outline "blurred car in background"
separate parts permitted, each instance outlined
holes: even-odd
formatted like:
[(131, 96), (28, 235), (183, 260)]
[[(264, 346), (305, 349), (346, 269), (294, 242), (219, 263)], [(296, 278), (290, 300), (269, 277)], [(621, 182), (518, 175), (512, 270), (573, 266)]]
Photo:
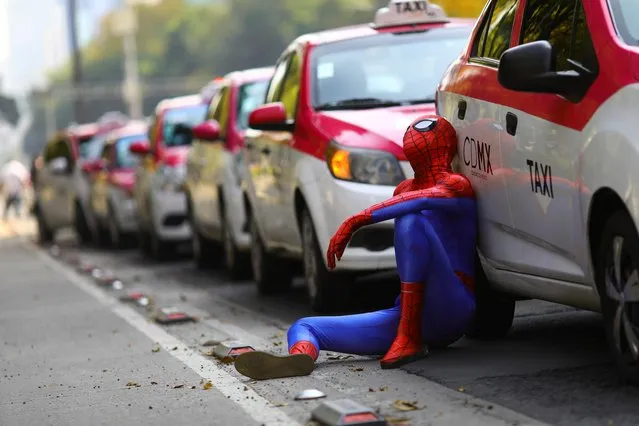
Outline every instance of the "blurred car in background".
[(130, 152), (142, 156), (140, 165), (136, 171), (134, 191), (138, 214), (138, 235), (140, 247), (143, 252), (159, 260), (165, 259), (172, 255), (179, 243), (189, 242), (192, 235), (190, 226), (187, 219), (187, 206), (184, 186), (186, 175), (186, 161), (191, 142), (190, 128), (204, 120), (207, 108), (199, 94), (162, 100), (157, 106), (148, 133), (148, 143), (133, 143), (130, 147)]
[(144, 121), (132, 121), (125, 126), (112, 131), (107, 134), (100, 158), (89, 165), (96, 173), (90, 192), (90, 199), (91, 211), (96, 220), (96, 225), (100, 232), (108, 234), (110, 243), (117, 248), (125, 247), (135, 236), (137, 232), (137, 213), (134, 196), (135, 172), (141, 158), (130, 152), (130, 146), (134, 143), (148, 144), (147, 134), (148, 127)]
[(434, 113), (436, 89), (444, 72), (465, 46), (473, 26), (474, 20), (449, 19), (440, 7), (428, 2), (422, 10), (412, 11), (412, 2), (390, 1), (389, 7), (378, 10), (373, 24), (339, 28), (299, 37), (288, 46), (279, 59), (263, 105), (251, 113), (245, 142), (246, 194), (250, 211), (253, 273), (261, 293), (282, 292), (290, 287), (294, 271), (290, 260), (303, 260), (304, 278), (312, 306), (319, 311), (342, 310), (350, 299), (351, 282), (356, 274), (395, 269), (393, 222), (385, 222), (359, 230), (354, 236), (335, 272), (327, 270), (325, 253), (332, 235), (347, 217), (392, 196), (395, 185), (414, 174), (402, 150), (402, 137), (409, 123), (420, 115)]
[(129, 120), (126, 115), (116, 112), (110, 112), (105, 114), (97, 121), (98, 129), (94, 136), (89, 139), (78, 144), (78, 160), (74, 168), (72, 180), (75, 191), (74, 214), (73, 224), (80, 242), (87, 244), (91, 242), (99, 244), (108, 244), (108, 235), (100, 230), (92, 214), (89, 201), (92, 176), (96, 169), (92, 163), (99, 159), (108, 133), (127, 124)]
[[(83, 174), (82, 165), (86, 159), (91, 157), (92, 149), (90, 149), (92, 139), (99, 133), (122, 125), (125, 119), (121, 117), (116, 119), (111, 115), (106, 119), (98, 122), (72, 126), (55, 134), (46, 144), (42, 154), (43, 161), (40, 165), (36, 165), (37, 173), (35, 188), (35, 197), (34, 211), (38, 224), (39, 238), (41, 242), (49, 242), (53, 240), (56, 231), (73, 226), (76, 221), (76, 214), (82, 215), (88, 203), (88, 180)], [(79, 235), (80, 241), (87, 242), (91, 240), (90, 227), (75, 227), (80, 229)]]
[(193, 128), (194, 141), (187, 162), (187, 196), (189, 218), (193, 232), (193, 249), (195, 261), (199, 268), (215, 266), (218, 260), (223, 259), (226, 271), (232, 279), (249, 277), (251, 272), (248, 256), (250, 241), (241, 184), (243, 154), (241, 150), (250, 112), (263, 102), (269, 80), (273, 73), (273, 68), (259, 68), (229, 73), (220, 83), (220, 89), (210, 102), (206, 121)]

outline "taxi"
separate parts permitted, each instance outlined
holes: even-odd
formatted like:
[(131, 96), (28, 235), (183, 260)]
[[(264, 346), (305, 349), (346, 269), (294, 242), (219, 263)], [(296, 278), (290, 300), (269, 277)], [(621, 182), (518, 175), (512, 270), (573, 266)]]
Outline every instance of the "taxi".
[(443, 73), (465, 45), (474, 21), (448, 18), (441, 7), (425, 1), (393, 1), (377, 12), (373, 23), (329, 30), (299, 37), (288, 46), (278, 60), (263, 105), (251, 113), (245, 143), (246, 198), (250, 213), (251, 252), (253, 273), (262, 294), (289, 289), (297, 261), (302, 260), (305, 283), (312, 306), (319, 311), (330, 311), (343, 308), (348, 301), (353, 279), (356, 275), (395, 268), (393, 222), (386, 222), (360, 230), (354, 236), (335, 272), (328, 272), (325, 254), (331, 236), (348, 216), (392, 196), (395, 186), (404, 179), (412, 177), (413, 172), (402, 150), (402, 137), (409, 123), (420, 115), (434, 113), (436, 88)]
[(83, 168), (83, 164), (90, 159), (91, 150), (87, 149), (94, 137), (99, 133), (122, 125), (127, 118), (119, 114), (107, 113), (96, 122), (70, 126), (72, 127), (56, 132), (46, 144), (42, 154), (43, 161), (36, 166), (37, 177), (34, 187), (35, 194), (34, 211), (37, 220), (39, 240), (43, 242), (51, 242), (58, 230), (74, 227), (81, 242), (90, 242), (93, 236), (86, 213), (88, 205), (88, 181)]
[(243, 153), (242, 154), (243, 138), (247, 128), (249, 113), (263, 102), (268, 83), (273, 73), (273, 68), (258, 68), (229, 73), (223, 80), (217, 80), (220, 89), (211, 100), (206, 121), (193, 128), (194, 141), (187, 162), (187, 194), (191, 227), (194, 233), (193, 250), (196, 266), (206, 268), (222, 263), (231, 279), (248, 278), (251, 271), (248, 255), (250, 241), (241, 186)]
[(190, 226), (187, 219), (187, 206), (184, 188), (186, 173), (186, 161), (191, 142), (191, 138), (188, 131), (193, 126), (203, 121), (206, 113), (207, 105), (203, 103), (200, 94), (164, 99), (157, 106), (149, 127), (148, 142), (131, 143), (130, 152), (141, 156), (141, 161), (136, 173), (134, 192), (138, 214), (138, 234), (140, 247), (143, 252), (158, 260), (169, 258), (173, 254), (180, 243), (189, 243), (192, 235)]
[(90, 193), (90, 200), (91, 210), (96, 220), (96, 224), (101, 233), (106, 233), (111, 244), (117, 248), (125, 247), (133, 238), (137, 231), (137, 214), (133, 190), (135, 182), (135, 171), (139, 163), (139, 157), (130, 152), (130, 146), (134, 143), (146, 144), (148, 127), (145, 122), (137, 121), (131, 121), (126, 126), (108, 133), (100, 157), (89, 166), (98, 171), (93, 181)]
[(458, 132), (459, 170), (469, 177), (478, 196), (480, 233), (479, 256), (481, 261), (477, 289), (478, 306), (475, 325), (470, 334), (479, 337), (500, 337), (511, 329), (516, 298), (536, 298), (602, 313), (611, 351), (623, 378), (639, 384), (639, 239), (636, 228), (639, 223), (639, 157), (637, 107), (639, 103), (639, 4), (634, 0), (491, 0), (486, 4), (467, 46), (446, 72), (438, 89), (437, 112), (452, 122)]

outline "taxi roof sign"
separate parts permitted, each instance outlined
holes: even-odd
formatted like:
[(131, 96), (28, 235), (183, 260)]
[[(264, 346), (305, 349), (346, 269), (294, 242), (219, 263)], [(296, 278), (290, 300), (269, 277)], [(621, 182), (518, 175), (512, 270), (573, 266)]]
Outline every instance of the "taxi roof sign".
[(373, 25), (375, 28), (379, 28), (404, 25), (413, 25), (429, 23), (437, 23), (450, 22), (445, 12), (441, 7), (426, 0), (390, 0), (388, 6), (379, 9), (376, 13)]

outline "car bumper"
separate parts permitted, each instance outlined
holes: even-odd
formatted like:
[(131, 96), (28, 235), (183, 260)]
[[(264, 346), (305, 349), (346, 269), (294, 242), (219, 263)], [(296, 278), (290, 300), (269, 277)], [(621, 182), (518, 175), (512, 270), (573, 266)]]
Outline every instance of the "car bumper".
[(154, 227), (155, 231), (160, 238), (164, 240), (175, 241), (182, 241), (190, 239), (192, 235), (191, 228), (188, 222), (187, 213), (187, 204), (185, 192), (175, 192), (161, 191), (154, 194), (153, 215)]

